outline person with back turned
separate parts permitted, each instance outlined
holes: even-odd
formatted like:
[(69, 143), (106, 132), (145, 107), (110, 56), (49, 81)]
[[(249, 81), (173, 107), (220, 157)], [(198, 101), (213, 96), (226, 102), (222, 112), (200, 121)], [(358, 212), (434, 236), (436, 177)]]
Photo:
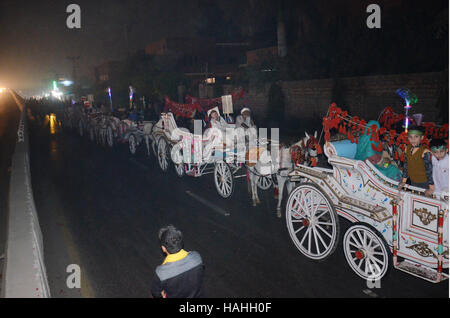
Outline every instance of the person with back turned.
[(160, 229), (159, 234), (159, 238), (162, 251), (166, 256), (162, 264), (158, 266), (155, 271), (155, 275), (152, 282), (151, 291), (154, 298), (195, 298), (204, 297), (203, 283), (204, 269), (204, 265), (201, 257), (199, 253), (195, 251), (188, 252), (183, 249), (183, 237), (182, 232), (177, 229), (174, 226), (170, 225)]

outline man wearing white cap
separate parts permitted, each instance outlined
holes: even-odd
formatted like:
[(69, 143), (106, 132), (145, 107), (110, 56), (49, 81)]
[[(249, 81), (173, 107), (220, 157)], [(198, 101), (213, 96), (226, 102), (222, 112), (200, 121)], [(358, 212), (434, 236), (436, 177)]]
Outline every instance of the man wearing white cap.
[(252, 128), (256, 128), (256, 127), (250, 115), (250, 109), (246, 107), (244, 107), (241, 111), (241, 115), (238, 115), (236, 119), (236, 125), (235, 123), (236, 128), (237, 128), (241, 127), (245, 129)]
[[(241, 110), (241, 114), (237, 116), (236, 121), (235, 128), (236, 126), (236, 135), (241, 137), (244, 136), (244, 140), (247, 142), (255, 142), (257, 138), (257, 128), (250, 116), (250, 109), (246, 107), (245, 107)], [(243, 140), (238, 137), (238, 139)]]

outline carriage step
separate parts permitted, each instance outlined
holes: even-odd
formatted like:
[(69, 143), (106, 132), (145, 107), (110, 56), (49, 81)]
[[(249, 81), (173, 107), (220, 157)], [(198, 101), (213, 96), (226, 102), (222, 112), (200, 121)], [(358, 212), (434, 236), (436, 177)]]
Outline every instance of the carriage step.
[(437, 283), (442, 281), (448, 279), (448, 275), (444, 273), (438, 274), (437, 270), (418, 264), (405, 260), (396, 265), (395, 268), (412, 275), (423, 279), (433, 283)]

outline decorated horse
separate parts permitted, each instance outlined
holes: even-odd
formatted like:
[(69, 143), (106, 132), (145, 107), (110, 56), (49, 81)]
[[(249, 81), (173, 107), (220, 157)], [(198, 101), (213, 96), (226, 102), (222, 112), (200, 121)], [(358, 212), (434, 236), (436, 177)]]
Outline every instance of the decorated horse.
[(249, 189), (252, 199), (253, 206), (260, 204), (260, 200), (258, 194), (258, 188), (260, 184), (262, 178), (270, 178), (273, 172), (277, 170), (273, 163), (270, 151), (269, 151), (267, 146), (268, 142), (261, 140), (258, 142), (260, 143), (259, 147), (255, 147), (251, 148), (246, 152), (245, 159), (247, 171), (247, 178)]
[(299, 165), (313, 166), (317, 166), (318, 160), (318, 155), (322, 153), (322, 149), (317, 139), (317, 131), (311, 136), (305, 132), (305, 137), (289, 147), (281, 147), (280, 149), (279, 168), (276, 174), (277, 185), (275, 187), (275, 193), (278, 200), (277, 207), (277, 217), (281, 218), (281, 204), (283, 199), (284, 187), (286, 185), (288, 195), (291, 192), (295, 185), (296, 184), (289, 180), (288, 174), (293, 171), (294, 168)]

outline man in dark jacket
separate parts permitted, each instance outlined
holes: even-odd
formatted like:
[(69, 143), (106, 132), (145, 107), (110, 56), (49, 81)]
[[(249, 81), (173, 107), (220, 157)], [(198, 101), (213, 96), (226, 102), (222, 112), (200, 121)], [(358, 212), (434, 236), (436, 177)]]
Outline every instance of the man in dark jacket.
[(159, 238), (162, 250), (166, 257), (163, 263), (156, 268), (156, 273), (153, 279), (151, 289), (153, 297), (158, 298), (191, 298), (204, 297), (203, 286), (204, 266), (200, 254), (194, 251), (188, 252), (183, 249), (183, 240), (182, 233), (171, 225), (160, 229)]

